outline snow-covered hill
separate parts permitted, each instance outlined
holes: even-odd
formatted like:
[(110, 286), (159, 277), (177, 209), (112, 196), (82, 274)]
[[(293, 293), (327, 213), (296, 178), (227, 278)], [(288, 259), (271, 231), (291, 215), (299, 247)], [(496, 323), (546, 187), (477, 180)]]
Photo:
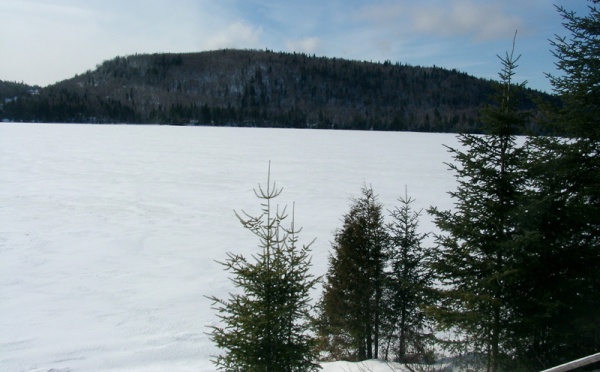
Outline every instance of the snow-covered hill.
[[(64, 124), (0, 124), (0, 371), (181, 370), (214, 371), (209, 357), (217, 352), (206, 334), (208, 325), (215, 324), (216, 318), (205, 295), (225, 297), (232, 288), (224, 271), (214, 260), (222, 260), (228, 251), (249, 255), (256, 251), (257, 242), (236, 220), (234, 209), (256, 214), (261, 209), (251, 189), (266, 181), (268, 161), (272, 161), (272, 177), (284, 191), (279, 200), (281, 205), (296, 203), (296, 226), (303, 226), (300, 241), (307, 243), (316, 237), (313, 247), (315, 275), (325, 274), (330, 243), (344, 213), (363, 185), (370, 184), (389, 210), (407, 186), (409, 195), (416, 199), (415, 208), (452, 207), (447, 191), (454, 189), (454, 179), (444, 163), (451, 160), (442, 144), (457, 145), (454, 135), (389, 132), (365, 132), (238, 128), (68, 125)], [(349, 365), (328, 364), (324, 371), (360, 370)], [(421, 224), (423, 232), (434, 228), (425, 212)], [(374, 362), (368, 371), (390, 370)]]

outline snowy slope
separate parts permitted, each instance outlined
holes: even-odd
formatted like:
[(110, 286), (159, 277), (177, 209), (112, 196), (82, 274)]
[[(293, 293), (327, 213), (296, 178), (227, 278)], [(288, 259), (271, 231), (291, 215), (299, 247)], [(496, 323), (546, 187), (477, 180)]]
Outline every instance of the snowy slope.
[[(272, 160), (272, 179), (285, 189), (279, 201), (282, 205), (296, 202), (296, 225), (304, 227), (299, 239), (306, 243), (316, 237), (313, 247), (315, 275), (325, 274), (331, 239), (350, 203), (365, 183), (370, 184), (389, 210), (407, 186), (418, 210), (433, 205), (450, 209), (451, 202), (446, 192), (454, 188), (454, 178), (443, 163), (451, 159), (442, 144), (456, 145), (454, 135), (434, 134), (300, 130), (281, 129), (41, 124), (0, 124), (0, 371), (180, 370), (213, 371), (209, 358), (217, 352), (208, 339), (206, 326), (216, 322), (206, 295), (225, 297), (232, 288), (224, 271), (213, 261), (223, 259), (227, 251), (249, 255), (256, 250), (256, 240), (240, 226), (232, 211), (242, 209), (256, 215), (260, 207), (251, 189), (266, 181), (268, 161)], [(420, 225), (425, 232), (434, 228), (425, 212)], [(352, 370), (332, 363), (324, 371)]]

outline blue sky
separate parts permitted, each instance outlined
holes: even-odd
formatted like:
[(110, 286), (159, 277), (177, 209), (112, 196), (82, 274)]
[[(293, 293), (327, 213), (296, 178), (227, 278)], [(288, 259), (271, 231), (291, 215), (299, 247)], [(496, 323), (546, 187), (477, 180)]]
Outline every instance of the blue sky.
[(399, 62), (414, 65), (454, 68), (479, 77), (495, 79), (501, 66), (496, 54), (503, 55), (511, 49), (514, 32), (518, 30), (516, 53), (522, 55), (516, 77), (517, 81), (528, 80), (528, 87), (551, 92), (551, 87), (543, 73), (556, 73), (549, 39), (554, 39), (554, 35), (568, 35), (553, 4), (563, 5), (581, 15), (587, 14), (590, 1), (583, 0), (260, 0), (0, 0), (0, 79), (44, 86), (92, 69), (104, 60), (137, 53), (176, 52), (190, 52), (229, 48), (271, 49), (275, 51), (298, 52), (358, 60)]

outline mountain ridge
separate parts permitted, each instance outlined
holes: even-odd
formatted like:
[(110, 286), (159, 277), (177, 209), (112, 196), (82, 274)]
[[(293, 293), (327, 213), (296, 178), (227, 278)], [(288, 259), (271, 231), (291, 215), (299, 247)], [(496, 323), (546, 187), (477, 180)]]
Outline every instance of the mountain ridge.
[[(224, 49), (204, 52), (140, 54), (113, 58), (98, 65), (95, 69), (38, 90), (38, 94), (23, 94), (16, 100), (5, 103), (0, 111), (0, 117), (13, 121), (101, 123), (133, 123), (195, 125), (238, 125), (247, 126), (443, 132), (480, 132), (479, 112), (489, 101), (498, 84), (494, 81), (477, 78), (462, 72), (435, 67), (410, 66), (388, 61), (381, 63), (312, 56), (300, 53), (278, 53), (267, 50), (248, 50)], [(550, 100), (553, 96), (527, 89), (522, 96), (523, 109), (536, 110), (533, 99)]]

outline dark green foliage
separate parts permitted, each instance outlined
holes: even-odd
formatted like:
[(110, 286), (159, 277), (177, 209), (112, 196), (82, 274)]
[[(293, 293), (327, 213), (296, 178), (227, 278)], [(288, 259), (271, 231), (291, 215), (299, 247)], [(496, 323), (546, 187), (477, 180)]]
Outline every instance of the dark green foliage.
[(5, 99), (12, 99), (20, 97), (24, 95), (30, 95), (33, 91), (39, 92), (40, 87), (34, 87), (21, 83), (4, 81), (0, 80), (0, 104), (3, 104)]
[(555, 49), (554, 54), (558, 61), (556, 65), (565, 74), (557, 77), (549, 76), (550, 80), (555, 91), (561, 98), (564, 104), (560, 110), (554, 113), (554, 122), (571, 137), (584, 138), (596, 141), (600, 140), (600, 87), (600, 34), (600, 11), (598, 7), (598, 1), (592, 0), (589, 9), (590, 13), (586, 16), (579, 16), (561, 7), (557, 8), (564, 20), (564, 25), (570, 33), (570, 37), (558, 37), (552, 43)]
[(528, 269), (519, 288), (515, 292), (525, 299), (517, 309), (524, 322), (520, 328), (523, 339), (517, 350), (531, 369), (543, 369), (598, 352), (600, 348), (600, 246), (600, 125), (598, 113), (600, 108), (600, 15), (597, 1), (593, 1), (588, 16), (581, 17), (560, 7), (570, 38), (558, 37), (554, 43), (557, 65), (565, 75), (551, 78), (552, 85), (563, 100), (563, 106), (548, 113), (551, 123), (572, 138), (534, 138), (529, 141), (531, 155), (528, 165), (529, 186), (523, 216), (523, 254), (520, 258)]
[(212, 328), (211, 338), (225, 353), (216, 357), (214, 361), (217, 368), (228, 371), (252, 371), (269, 372), (312, 371), (320, 368), (316, 363), (315, 342), (310, 332), (310, 301), (309, 292), (319, 280), (308, 273), (311, 265), (309, 246), (298, 246), (297, 231), (294, 226), (293, 217), (290, 227), (285, 227), (286, 212), (273, 207), (271, 203), (281, 192), (268, 178), (266, 190), (261, 187), (254, 193), (262, 202), (262, 213), (257, 217), (236, 214), (244, 227), (259, 238), (261, 251), (248, 260), (242, 255), (228, 253), (227, 258), (222, 264), (233, 276), (231, 280), (239, 292), (230, 295), (228, 300), (212, 297), (222, 325)]
[(457, 200), (455, 212), (431, 210), (440, 229), (447, 233), (438, 237), (440, 246), (434, 268), (446, 287), (441, 291), (442, 301), (432, 311), (442, 326), (455, 327), (473, 345), (470, 350), (483, 355), (482, 364), (487, 370), (540, 370), (594, 353), (600, 345), (600, 212), (600, 144), (598, 136), (598, 71), (597, 67), (599, 21), (597, 9), (593, 8), (588, 17), (580, 18), (560, 8), (573, 38), (558, 38), (554, 45), (557, 49), (558, 65), (566, 73), (563, 77), (551, 79), (564, 104), (547, 115), (559, 132), (571, 135), (571, 139), (544, 137), (528, 139), (525, 147), (519, 148), (514, 144), (515, 125), (522, 125), (523, 119), (515, 109), (510, 80), (514, 66), (510, 57), (503, 60), (505, 68), (501, 76), (505, 83), (499, 106), (486, 112), (486, 129), (490, 135), (484, 137), (460, 136), (466, 151), (451, 149), (459, 166), (452, 165), (459, 182), (458, 190), (450, 194)]
[(529, 141), (530, 161), (528, 165), (528, 186), (521, 219), (523, 233), (520, 239), (523, 250), (518, 257), (522, 270), (519, 274), (520, 281), (513, 291), (513, 298), (516, 302), (515, 312), (521, 320), (518, 330), (521, 340), (516, 346), (519, 358), (532, 369), (544, 369), (596, 353), (600, 345), (600, 236), (600, 160), (597, 155), (599, 148), (585, 148), (586, 141), (567, 142), (556, 138), (536, 138)]
[[(116, 122), (139, 123), (286, 127), (454, 132), (480, 132), (478, 112), (494, 88), (495, 82), (475, 78), (454, 70), (409, 66), (396, 63), (374, 63), (312, 57), (302, 54), (276, 53), (248, 50), (222, 50), (202, 53), (137, 55), (116, 58), (101, 64), (94, 70), (42, 89), (39, 95), (26, 97), (17, 104), (5, 105), (3, 116), (18, 121), (53, 121), (111, 123)], [(526, 106), (532, 110), (536, 106), (528, 99)], [(534, 93), (546, 100), (548, 95)]]
[(439, 290), (441, 298), (438, 304), (431, 308), (431, 314), (438, 320), (439, 330), (455, 331), (461, 341), (454, 344), (462, 352), (470, 352), (483, 355), (479, 368), (495, 372), (510, 360), (514, 313), (512, 308), (510, 287), (517, 269), (514, 257), (519, 248), (515, 240), (519, 230), (519, 200), (524, 188), (524, 150), (517, 145), (515, 135), (525, 124), (526, 116), (519, 112), (515, 95), (520, 87), (512, 83), (517, 60), (511, 54), (501, 59), (503, 67), (501, 74), (502, 88), (496, 99), (497, 103), (484, 111), (486, 136), (460, 135), (459, 140), (463, 148), (448, 148), (456, 161), (448, 165), (456, 175), (458, 186), (456, 191), (449, 193), (456, 203), (453, 211), (441, 211), (434, 207), (429, 210), (442, 233), (436, 236), (437, 247), (434, 253), (432, 267), (441, 286)]
[(31, 86), (21, 83), (4, 81), (0, 80), (0, 121), (5, 119), (7, 120), (13, 117), (12, 113), (15, 109), (23, 107), (23, 101), (29, 99), (33, 96), (37, 96), (39, 93), (41, 88), (37, 86)]
[(468, 350), (483, 356), (480, 368), (490, 370), (540, 370), (597, 352), (600, 345), (600, 155), (600, 143), (598, 115), (600, 70), (598, 66), (600, 23), (596, 0), (588, 16), (581, 17), (559, 8), (571, 37), (559, 38), (553, 43), (563, 76), (550, 78), (563, 103), (546, 114), (555, 132), (567, 134), (570, 138), (535, 137), (528, 139), (524, 147), (515, 147), (514, 136), (523, 119), (515, 109), (510, 80), (514, 66), (510, 57), (503, 60), (505, 68), (501, 76), (505, 87), (497, 109), (486, 110), (486, 137), (460, 136), (464, 150), (451, 149), (458, 165), (452, 165), (459, 183), (458, 190), (450, 194), (457, 200), (455, 211), (430, 210), (444, 234), (437, 237), (439, 247), (433, 267), (444, 285), (441, 302), (431, 310), (443, 326), (456, 330), (461, 340), (473, 344)]
[(386, 235), (381, 206), (371, 188), (363, 187), (361, 199), (355, 200), (348, 213), (344, 217), (343, 227), (336, 232), (332, 254), (329, 259), (329, 268), (324, 286), (319, 324), (323, 350), (331, 359), (361, 360), (377, 358), (380, 344), (382, 318), (384, 275)]
[(384, 300), (383, 341), (384, 359), (410, 363), (432, 362), (429, 343), (431, 336), (428, 322), (425, 315), (425, 307), (431, 303), (431, 294), (428, 289), (432, 283), (432, 277), (427, 267), (428, 259), (425, 248), (422, 244), (427, 235), (418, 233), (418, 223), (420, 216), (420, 212), (413, 211), (411, 205), (415, 201), (406, 194), (404, 198), (399, 198), (400, 206), (390, 212), (392, 220), (387, 226), (389, 238), (388, 257), (388, 269), (384, 288)]
[(422, 243), (426, 235), (417, 233), (419, 213), (411, 210), (413, 200), (408, 197), (400, 198), (401, 206), (390, 211), (392, 222), (385, 225), (381, 206), (371, 188), (362, 189), (362, 197), (354, 201), (348, 214), (344, 216), (344, 226), (336, 234), (321, 302), (318, 323), (322, 355), (325, 359), (342, 360), (362, 360), (374, 358), (414, 363), (429, 363), (433, 361), (430, 326), (424, 312), (426, 305), (430, 303), (432, 294), (429, 288), (432, 278), (426, 266), (427, 259)]

